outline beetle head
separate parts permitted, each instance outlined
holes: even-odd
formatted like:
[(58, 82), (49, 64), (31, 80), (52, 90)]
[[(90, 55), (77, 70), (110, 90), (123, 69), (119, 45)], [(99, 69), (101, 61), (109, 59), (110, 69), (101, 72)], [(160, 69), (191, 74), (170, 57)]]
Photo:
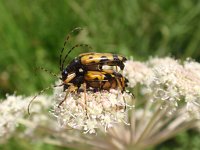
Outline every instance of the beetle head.
[(60, 79), (63, 81), (67, 78), (68, 74), (67, 70), (65, 68), (62, 72), (62, 77)]

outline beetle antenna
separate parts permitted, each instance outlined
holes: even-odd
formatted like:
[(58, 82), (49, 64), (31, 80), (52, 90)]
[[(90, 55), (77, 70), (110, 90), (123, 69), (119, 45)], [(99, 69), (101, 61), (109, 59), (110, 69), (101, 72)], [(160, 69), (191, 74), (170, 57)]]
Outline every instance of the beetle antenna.
[(42, 90), (32, 98), (28, 105), (27, 112), (28, 110), (28, 115), (30, 115), (30, 107), (32, 103), (36, 98), (37, 97), (46, 91), (55, 87), (59, 87), (64, 85), (64, 83), (63, 83), (59, 85), (56, 85), (50, 86)]
[(62, 63), (62, 67), (61, 68), (63, 69), (65, 61), (66, 61), (66, 59), (73, 49), (77, 48), (78, 47), (85, 47), (91, 49), (93, 48), (87, 44), (77, 44), (73, 46), (68, 52), (65, 56)]
[[(70, 32), (66, 37), (63, 45), (63, 48), (61, 49), (59, 62), (60, 70), (61, 72), (63, 70), (62, 57), (63, 52), (66, 47), (66, 45), (71, 36), (71, 34), (75, 32), (75, 31), (79, 31), (83, 29), (79, 27), (78, 27), (76, 28), (75, 28), (71, 31)], [(68, 53), (69, 53), (69, 52), (68, 51)]]
[(35, 70), (38, 71), (36, 70), (41, 70), (46, 72), (55, 77), (60, 78), (58, 75), (42, 67), (36, 67)]

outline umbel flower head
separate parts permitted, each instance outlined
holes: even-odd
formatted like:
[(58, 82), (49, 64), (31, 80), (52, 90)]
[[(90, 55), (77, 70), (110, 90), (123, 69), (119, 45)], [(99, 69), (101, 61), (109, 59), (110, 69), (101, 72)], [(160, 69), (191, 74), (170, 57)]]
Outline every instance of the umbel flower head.
[(54, 88), (54, 94), (48, 97), (43, 95), (37, 97), (31, 107), (31, 116), (27, 117), (27, 106), (32, 97), (25, 98), (20, 96), (8, 96), (6, 100), (0, 103), (0, 142), (11, 136), (16, 134), (23, 130), (18, 128), (20, 124), (24, 126), (25, 130), (19, 135), (26, 138), (30, 137), (47, 143), (64, 147), (72, 147), (76, 149), (85, 149), (108, 150), (137, 149), (141, 150), (149, 148), (159, 144), (183, 131), (190, 129), (200, 129), (200, 64), (190, 59), (183, 62), (178, 61), (172, 58), (167, 57), (165, 58), (152, 58), (145, 62), (134, 61), (132, 60), (126, 62), (123, 74), (129, 81), (129, 91), (134, 94), (134, 98), (127, 92), (122, 93), (117, 90), (103, 91), (94, 93), (92, 92), (70, 93), (66, 95), (62, 88)]
[[(189, 60), (185, 61), (183, 65), (178, 61), (168, 57), (164, 58), (153, 58), (148, 61), (144, 63), (135, 61), (128, 61), (124, 71), (124, 75), (128, 78), (130, 82), (130, 86), (132, 85), (141, 84), (141, 93), (144, 97), (148, 95), (149, 100), (155, 103), (159, 103), (161, 108), (168, 109), (168, 113), (169, 115), (176, 111), (176, 109), (182, 107), (183, 104), (185, 107), (184, 112), (190, 114), (189, 118), (194, 117), (199, 120), (200, 116), (200, 77), (199, 73), (200, 69), (200, 64), (196, 62)], [(185, 102), (185, 106), (183, 102)], [(133, 78), (134, 75), (134, 80)]]
[(52, 111), (55, 116), (56, 116), (60, 126), (66, 128), (66, 127), (81, 130), (85, 133), (95, 133), (97, 128), (102, 128), (106, 131), (115, 124), (122, 122), (126, 123), (127, 111), (132, 107), (128, 103), (131, 99), (131, 95), (125, 92), (121, 92), (117, 90), (112, 89), (109, 91), (92, 92), (88, 91), (85, 94), (84, 92), (78, 93), (70, 93), (66, 95), (62, 88), (58, 88), (55, 92), (54, 96), (55, 96), (56, 103)]

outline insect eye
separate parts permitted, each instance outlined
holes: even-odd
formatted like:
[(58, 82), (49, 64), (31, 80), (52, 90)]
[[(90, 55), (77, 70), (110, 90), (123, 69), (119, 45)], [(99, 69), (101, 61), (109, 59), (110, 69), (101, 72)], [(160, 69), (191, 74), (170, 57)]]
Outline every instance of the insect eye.
[(69, 73), (65, 70), (63, 70), (62, 74), (63, 76), (68, 74)]
[(62, 79), (63, 81), (67, 78), (68, 74), (69, 73), (65, 70), (63, 70), (62, 73), (61, 81)]

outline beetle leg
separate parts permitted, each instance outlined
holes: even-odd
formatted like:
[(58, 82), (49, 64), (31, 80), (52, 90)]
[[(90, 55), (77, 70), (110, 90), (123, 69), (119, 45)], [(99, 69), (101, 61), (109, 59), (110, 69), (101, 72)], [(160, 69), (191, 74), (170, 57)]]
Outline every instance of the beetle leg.
[(124, 111), (125, 112), (127, 108), (126, 104), (126, 100), (125, 99), (123, 95), (124, 106), (125, 104)]
[(118, 72), (118, 68), (119, 67), (115, 66), (116, 68), (117, 73)]
[(123, 91), (122, 85), (121, 84), (119, 80), (119, 79), (116, 78), (117, 83), (120, 89), (120, 91)]
[(58, 108), (61, 106), (66, 99), (69, 93), (69, 89), (68, 91), (67, 89), (66, 94), (63, 100), (58, 104)]
[(84, 101), (85, 103), (84, 108), (86, 111), (86, 115), (88, 118), (87, 111), (87, 103), (86, 90), (86, 83), (84, 81), (83, 85), (84, 91)]
[(67, 98), (67, 97), (69, 93), (77, 91), (77, 87), (72, 84), (73, 83), (67, 83), (70, 85), (66, 92), (66, 94), (64, 98), (58, 105), (59, 108)]

